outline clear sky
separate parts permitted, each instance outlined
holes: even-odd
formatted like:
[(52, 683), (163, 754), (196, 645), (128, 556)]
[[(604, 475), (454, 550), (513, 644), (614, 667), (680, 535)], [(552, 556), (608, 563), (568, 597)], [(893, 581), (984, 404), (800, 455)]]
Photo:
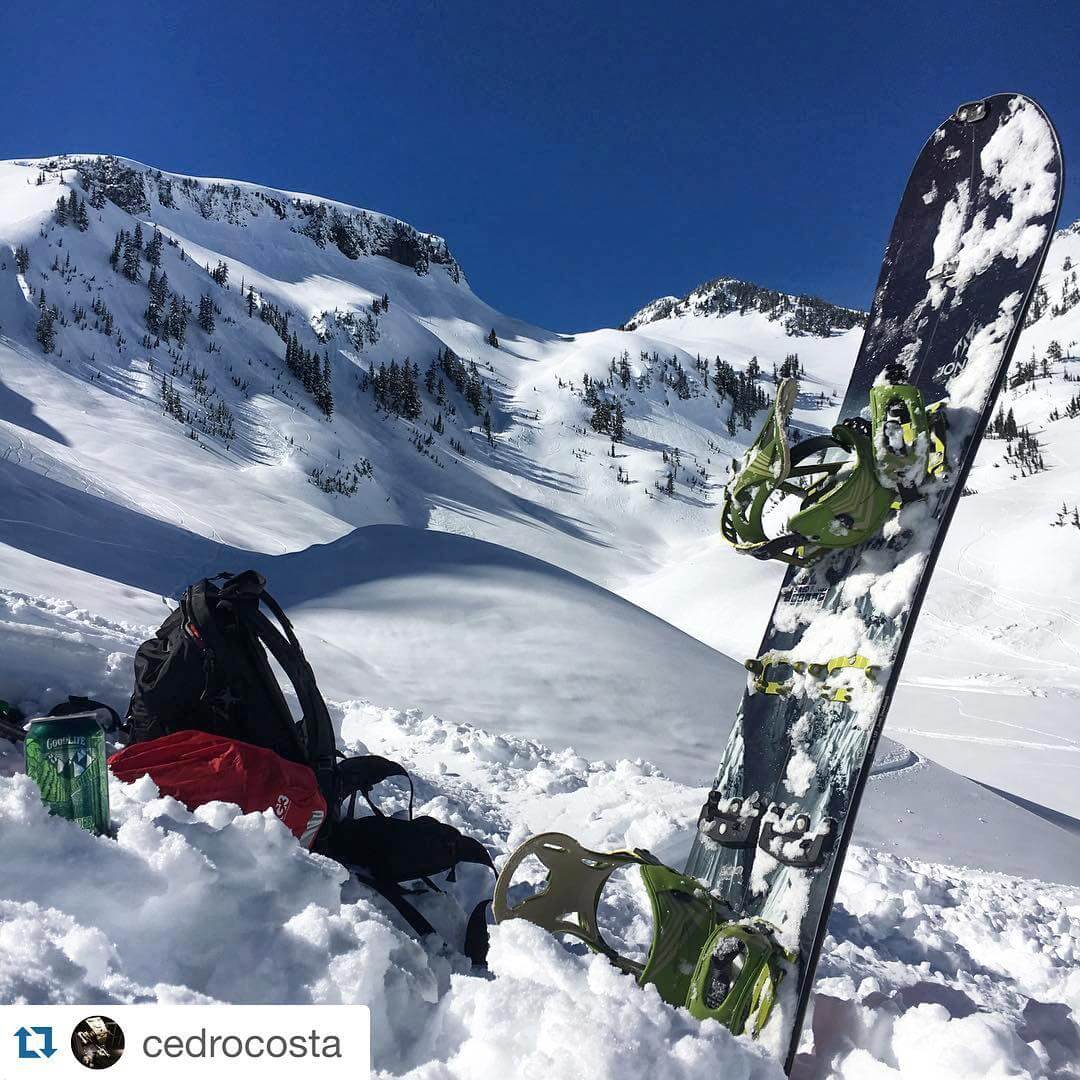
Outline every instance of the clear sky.
[[(1045, 106), (1058, 126), (1066, 155), (1080, 152), (1080, 5), (1073, 0), (787, 3), (771, 0), (690, 4), (455, 0), (447, 3), (109, 2), (45, 0), (6, 5), (0, 18), (1, 158), (87, 151), (117, 153), (177, 172), (244, 179), (333, 197), (393, 214), (447, 238), (478, 294), (506, 312), (565, 332), (618, 323), (646, 301), (724, 274), (861, 307), (868, 305), (886, 235), (910, 165), (931, 129), (961, 101), (1008, 89), (1029, 93)], [(1080, 217), (1080, 185), (1069, 177), (1062, 222)]]

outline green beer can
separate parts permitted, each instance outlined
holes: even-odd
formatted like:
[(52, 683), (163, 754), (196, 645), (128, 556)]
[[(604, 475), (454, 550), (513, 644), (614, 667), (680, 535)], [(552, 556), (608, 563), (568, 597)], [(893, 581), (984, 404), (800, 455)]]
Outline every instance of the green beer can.
[(107, 761), (105, 737), (97, 710), (63, 716), (34, 718), (24, 741), (27, 774), (37, 783), (43, 801), (51, 813), (76, 822), (89, 831), (104, 836), (110, 831)]

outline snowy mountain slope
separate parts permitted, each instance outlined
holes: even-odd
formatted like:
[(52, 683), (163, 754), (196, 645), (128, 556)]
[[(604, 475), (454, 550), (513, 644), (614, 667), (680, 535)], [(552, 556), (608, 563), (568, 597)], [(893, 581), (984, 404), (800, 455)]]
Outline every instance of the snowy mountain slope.
[[(0, 165), (4, 212), (0, 229), (0, 332), (3, 351), (0, 441), (12, 588), (35, 595), (56, 595), (152, 626), (154, 603), (131, 588), (173, 596), (189, 579), (218, 568), (231, 547), (276, 554), (341, 539), (358, 524), (408, 524), (494, 540), (610, 586), (657, 565), (689, 534), (711, 531), (709, 457), (744, 445), (746, 429), (731, 438), (717, 419), (726, 412), (685, 349), (660, 355), (652, 338), (612, 330), (566, 338), (499, 315), (472, 294), (443, 242), (400, 226), (411, 241), (400, 261), (379, 253), (382, 234), (399, 226), (367, 211), (250, 185), (176, 177), (120, 160), (89, 158)], [(601, 379), (625, 352), (627, 433), (610, 458), (611, 441), (588, 428), (583, 379)], [(128, 589), (106, 601), (97, 582), (109, 560), (155, 519), (209, 540), (204, 546), (167, 529), (146, 549), (163, 553), (137, 581), (130, 576), (148, 560), (126, 555), (116, 576)], [(377, 407), (368, 371), (410, 357), (419, 368), (420, 415), (411, 418), (389, 392)], [(329, 363), (335, 408), (327, 419), (287, 360), (296, 350)], [(734, 362), (741, 365), (756, 337), (778, 350), (790, 341), (779, 324), (755, 312), (732, 327)], [(178, 300), (190, 307), (183, 346), (165, 314)], [(101, 542), (68, 557), (62, 538), (96, 532)], [(150, 334), (151, 281), (169, 280)], [(467, 401), (471, 382), (494, 431), (485, 439), (481, 413)], [(196, 324), (203, 297), (214, 313), (212, 332)], [(427, 688), (398, 688), (399, 700), (426, 699)], [(110, 522), (107, 504), (123, 507), (137, 516)], [(439, 360), (433, 392), (424, 384), (431, 361)], [(103, 501), (64, 505), (80, 491)], [(164, 239), (155, 260), (149, 254), (156, 230)], [(141, 254), (130, 241), (137, 225), (143, 235)], [(696, 743), (674, 753), (698, 756)], [(672, 474), (673, 493), (658, 490)], [(452, 383), (465, 370), (462, 393)]]
[[(603, 331), (567, 338), (500, 315), (473, 295), (456, 263), (405, 266), (378, 254), (349, 258), (310, 225), (310, 198), (246, 185), (172, 177), (131, 163), (63, 160), (0, 166), (6, 224), (0, 221), (0, 242), (28, 249), (29, 272), (19, 275), (14, 258), (4, 259), (0, 323), (13, 343), (24, 346), (34, 378), (40, 378), (41, 349), (32, 336), (42, 289), (60, 314), (51, 365), (78, 383), (92, 382), (148, 410), (161, 411), (160, 377), (166, 376), (194, 416), (193, 428), (231, 483), (236, 465), (245, 468), (245, 487), (257, 489), (271, 465), (274, 494), (293, 493), (312, 468), (349, 467), (360, 455), (373, 463), (372, 482), (331, 507), (348, 524), (390, 521), (479, 533), (601, 581), (656, 567), (667, 545), (684, 539), (716, 477), (693, 479), (697, 469), (745, 444), (746, 431), (728, 437), (720, 398), (706, 394), (690, 348), (659, 352), (654, 335)], [(192, 315), (184, 355), (208, 374), (210, 400), (225, 401), (238, 434), (227, 441), (208, 436), (190, 371), (173, 376), (175, 342), (146, 337), (149, 263), (136, 259), (136, 282), (106, 265), (116, 234), (136, 226), (179, 240), (161, 253), (170, 293), (185, 297), (194, 310), (203, 294), (219, 309), (212, 335), (197, 329)], [(491, 447), (480, 437), (481, 417), (449, 386), (442, 407), (421, 387), (422, 415), (415, 424), (393, 410), (374, 411), (372, 393), (358, 388), (369, 366), (409, 360), (424, 369), (444, 346), (477, 365), (496, 436)], [(857, 344), (857, 334), (792, 339), (778, 322), (755, 311), (723, 320), (725, 332), (713, 341), (740, 368), (760, 344), (766, 369), (798, 344), (836, 357), (838, 373)], [(625, 397), (629, 431), (616, 459), (599, 461), (605, 440), (583, 426), (582, 376), (601, 377), (624, 351), (634, 384)], [(327, 424), (282, 362), (285, 345), (259, 315), (274, 308), (287, 315), (305, 350), (329, 357), (337, 409)], [(105, 188), (135, 214), (105, 198), (84, 232), (54, 220), (57, 197), (89, 197), (103, 186), (89, 166), (124, 177)], [(110, 338), (94, 331), (96, 316), (75, 325), (74, 312), (97, 296), (105, 302), (119, 331)], [(670, 470), (663, 451), (681, 449), (674, 500), (649, 498)], [(673, 393), (674, 360), (686, 372), (686, 400)], [(251, 532), (265, 543), (269, 529), (254, 506)], [(205, 267), (227, 266), (227, 285), (209, 280)], [(372, 214), (326, 202), (329, 212), (361, 218)], [(408, 442), (414, 435), (434, 440), (417, 455)], [(607, 554), (612, 533), (618, 535), (618, 567)], [(4, 368), (14, 381), (23, 373), (15, 357)], [(87, 391), (63, 379), (65, 398)], [(221, 515), (228, 535), (246, 526)], [(615, 475), (620, 465), (635, 483), (618, 485)], [(123, 480), (122, 461), (107, 461), (113, 476)], [(454, 438), (468, 449), (464, 459), (448, 447)], [(389, 307), (373, 313), (372, 301), (389, 297)], [(446, 429), (440, 437), (430, 428), (437, 415)], [(499, 348), (484, 340), (495, 329)], [(169, 206), (159, 201), (167, 181)], [(201, 528), (217, 528), (213, 516)]]
[[(715, 536), (717, 494), (726, 462), (750, 437), (730, 393), (718, 393), (716, 358), (744, 373), (754, 356), (767, 373), (793, 352), (804, 369), (795, 425), (808, 433), (827, 428), (859, 341), (858, 319), (847, 311), (722, 279), (650, 312), (635, 332), (605, 330), (570, 338), (495, 313), (470, 291), (445, 243), (380, 215), (311, 197), (225, 181), (190, 180), (111, 158), (0, 165), (2, 240), (13, 253), (0, 259), (0, 473), (8, 513), (2, 524), (15, 593), (63, 597), (104, 615), (152, 627), (161, 618), (156, 596), (173, 595), (191, 579), (237, 560), (232, 548), (272, 555), (335, 543), (357, 526), (381, 522), (473, 535), (535, 556), (618, 592), (736, 659), (754, 652), (780, 569), (736, 556)], [(722, 658), (703, 659), (688, 698), (676, 695), (680, 723), (656, 723), (630, 677), (611, 707), (635, 732), (635, 751), (703, 780), (711, 768), (707, 746), (721, 746), (740, 684)], [(989, 741), (930, 739), (951, 732), (898, 720), (926, 757), (943, 757), (991, 785), (1039, 801), (1047, 792), (1014, 775), (1012, 742), (1041, 743), (1066, 749), (1059, 756), (1029, 745), (1068, 777), (1068, 655), (1058, 696), (1023, 698), (1043, 717), (1059, 710), (1052, 734), (993, 739), (961, 717), (955, 733)], [(413, 665), (401, 659), (391, 622), (410, 607), (394, 595), (393, 613), (376, 604), (383, 633), (344, 653), (387, 704), (418, 701), (457, 717), (455, 701), (479, 702), (478, 678), (464, 683), (454, 649), (427, 650), (438, 661)], [(216, 312), (212, 334), (199, 328), (193, 312), (182, 351), (174, 337), (148, 336), (149, 276), (167, 273), (170, 294), (208, 298)], [(605, 738), (588, 694), (570, 714), (493, 695), (476, 720), (495, 725), (499, 714), (541, 725), (534, 730), (557, 742), (568, 731)], [(329, 420), (287, 364), (279, 317), (287, 315), (298, 349), (329, 360), (335, 411)], [(368, 371), (412, 356), (421, 413), (411, 420), (386, 397), (376, 409)], [(439, 367), (444, 390), (424, 386), (427, 365), (449, 347), (493, 420), (489, 441), (481, 417)], [(625, 409), (622, 442), (590, 429), (589, 393)], [(108, 263), (118, 232), (144, 229), (144, 251), (125, 277), (126, 247), (114, 269)], [(134, 569), (149, 562), (122, 546), (149, 529), (158, 554), (137, 581)], [(35, 337), (44, 308), (57, 308), (51, 353)], [(1069, 814), (1077, 810), (1064, 782), (1050, 786), (1050, 804)], [(829, 336), (791, 335), (798, 314)], [(145, 250), (160, 227), (161, 266), (152, 268)], [(224, 404), (233, 417), (224, 438), (210, 412)], [(972, 612), (971, 632), (977, 640), (990, 616)], [(64, 536), (100, 537), (68, 553)], [(84, 204), (57, 220), (57, 199)], [(493, 655), (481, 629), (473, 638), (479, 655)], [(706, 691), (709, 662), (717, 671), (711, 702)], [(401, 622), (412, 641), (423, 619)], [(79, 490), (100, 500), (67, 505)], [(986, 764), (970, 771), (972, 744)], [(137, 516), (111, 521), (113, 505)], [(115, 327), (102, 334), (104, 304)], [(21, 272), (16, 253), (24, 248), (29, 265)]]

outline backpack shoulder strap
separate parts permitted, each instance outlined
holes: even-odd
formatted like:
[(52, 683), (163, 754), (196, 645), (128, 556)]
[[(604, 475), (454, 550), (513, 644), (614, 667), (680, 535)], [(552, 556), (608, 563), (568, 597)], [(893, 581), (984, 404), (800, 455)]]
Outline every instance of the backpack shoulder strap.
[[(205, 647), (204, 663), (208, 685), (212, 679), (215, 667), (222, 665), (227, 673), (229, 655), (246, 644), (246, 660), (253, 665), (276, 716), (266, 718), (268, 722), (275, 721), (279, 732), (290, 749), (284, 755), (298, 762), (308, 762), (307, 749), (294, 721), (280, 686), (269, 665), (251, 616), (258, 614), (258, 598), (265, 580), (252, 570), (235, 575), (220, 574), (190, 586), (181, 597), (180, 609), (186, 630)], [(221, 627), (218, 609), (226, 610), (246, 633), (247, 641), (229, 639)], [(221, 586), (213, 584), (220, 580)]]
[(336, 742), (329, 712), (316, 683), (313, 672), (294, 636), (290, 642), (260, 610), (243, 615), (255, 635), (271, 654), (288, 677), (297, 695), (303, 716), (301, 737), (298, 732), (297, 738), (303, 743), (304, 757), (316, 774), (321, 789), (334, 814), (338, 802), (336, 774)]

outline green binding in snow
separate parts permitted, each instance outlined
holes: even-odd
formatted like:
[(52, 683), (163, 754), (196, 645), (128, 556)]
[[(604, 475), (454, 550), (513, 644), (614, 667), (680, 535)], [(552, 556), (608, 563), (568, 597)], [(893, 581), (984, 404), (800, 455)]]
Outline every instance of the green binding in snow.
[[(928, 477), (944, 473), (945, 457), (942, 402), (927, 408), (917, 387), (887, 378), (870, 389), (870, 420), (852, 417), (833, 428), (831, 434), (808, 439), (789, 448), (785, 429), (798, 392), (795, 379), (782, 379), (763, 427), (741, 462), (734, 462), (735, 475), (725, 489), (721, 525), (723, 536), (739, 550), (763, 559), (773, 558), (802, 567), (827, 552), (861, 544), (877, 533), (892, 510)], [(770, 537), (762, 520), (767, 502), (778, 493), (800, 497), (801, 507), (789, 517), (785, 534)]]
[(775, 1001), (777, 988), (784, 974), (784, 962), (793, 963), (796, 955), (777, 946), (771, 926), (761, 920), (752, 919), (741, 923), (731, 923), (717, 928), (707, 941), (692, 975), (687, 1008), (698, 1019), (714, 1018), (737, 1034), (748, 1033), (755, 1038), (765, 1025)]
[[(767, 1019), (782, 972), (779, 957), (794, 959), (772, 944), (769, 928), (764, 922), (731, 923), (729, 909), (699, 882), (664, 865), (644, 849), (600, 853), (585, 848), (568, 835), (551, 832), (531, 838), (510, 856), (499, 875), (492, 906), (496, 923), (521, 917), (551, 932), (576, 937), (644, 985), (652, 984), (667, 1003), (688, 1008), (696, 1017), (718, 1019), (738, 1035), (748, 1028), (755, 1035)], [(622, 955), (603, 938), (597, 916), (601, 893), (613, 873), (627, 866), (637, 866), (649, 897), (653, 921), (653, 939), (644, 964)], [(514, 874), (528, 856), (536, 856), (548, 871), (544, 889), (511, 906), (508, 893)], [(720, 993), (723, 978), (729, 978), (728, 990)]]

